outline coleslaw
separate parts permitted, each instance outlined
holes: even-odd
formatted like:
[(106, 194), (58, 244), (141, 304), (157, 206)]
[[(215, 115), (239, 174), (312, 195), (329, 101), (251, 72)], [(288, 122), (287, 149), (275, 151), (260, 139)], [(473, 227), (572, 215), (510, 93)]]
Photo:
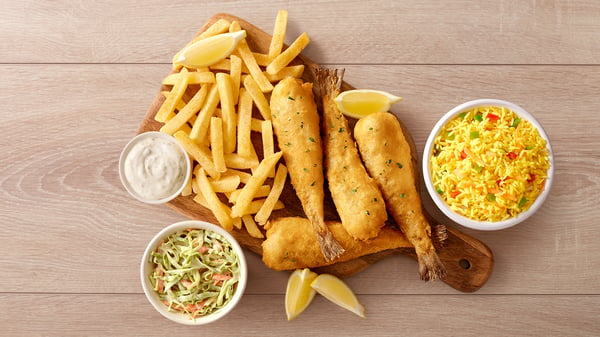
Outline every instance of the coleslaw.
[(210, 314), (226, 306), (231, 300), (237, 288), (240, 271), (239, 257), (235, 252), (231, 244), (220, 234), (209, 230), (199, 229), (188, 229), (171, 234), (165, 239), (150, 256), (151, 261), (154, 265), (154, 270), (149, 276), (152, 287), (159, 295), (160, 300), (171, 310), (180, 311), (188, 315), (192, 319)]

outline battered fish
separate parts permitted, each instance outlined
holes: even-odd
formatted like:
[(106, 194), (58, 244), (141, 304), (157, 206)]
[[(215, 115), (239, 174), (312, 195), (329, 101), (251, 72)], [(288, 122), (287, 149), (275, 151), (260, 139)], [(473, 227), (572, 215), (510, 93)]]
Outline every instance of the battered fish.
[(311, 236), (312, 227), (309, 220), (299, 217), (282, 217), (270, 221), (267, 225), (266, 239), (262, 244), (262, 258), (265, 265), (274, 270), (289, 270), (305, 268), (315, 268), (349, 260), (390, 249), (403, 248), (408, 248), (412, 249), (412, 245), (400, 231), (385, 227), (380, 230), (377, 237), (367, 240), (356, 240), (346, 231), (341, 223), (327, 221), (327, 225), (337, 240), (345, 248), (345, 252), (333, 261), (326, 261), (320, 253), (319, 246)]
[(275, 87), (271, 95), (270, 104), (273, 128), (289, 172), (291, 182), (301, 202), (305, 213), (312, 224), (317, 237), (321, 252), (328, 262), (343, 254), (344, 250), (331, 234), (324, 221), (324, 194), (323, 153), (321, 143), (319, 117), (313, 95), (311, 83), (303, 83), (301, 79), (287, 78), (280, 81)]
[(380, 191), (375, 182), (371, 179), (362, 163), (355, 144), (348, 130), (348, 123), (345, 117), (338, 109), (334, 101), (335, 97), (339, 94), (343, 75), (343, 70), (338, 77), (336, 70), (319, 68), (314, 71), (323, 106), (323, 138), (327, 182), (337, 211), (344, 227), (351, 236), (357, 239), (364, 240), (376, 237), (387, 219), (386, 207)]
[(414, 246), (418, 259), (421, 279), (428, 280), (444, 277), (446, 272), (444, 267), (437, 254), (431, 240), (431, 227), (423, 214), (417, 183), (417, 176), (410, 146), (396, 117), (387, 111), (368, 115), (357, 122), (354, 129), (354, 135), (362, 157), (369, 173), (375, 180), (382, 191), (388, 210), (408, 239)]

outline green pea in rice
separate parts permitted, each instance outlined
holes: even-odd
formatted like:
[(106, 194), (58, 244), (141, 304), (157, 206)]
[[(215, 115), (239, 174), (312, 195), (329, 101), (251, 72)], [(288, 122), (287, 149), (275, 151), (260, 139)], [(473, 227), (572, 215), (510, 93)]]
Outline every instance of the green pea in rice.
[(434, 186), (443, 199), (453, 211), (474, 220), (495, 222), (509, 219), (527, 210), (544, 189), (549, 165), (549, 154), (545, 141), (533, 125), (517, 116), (514, 112), (504, 107), (487, 106), (475, 108), (460, 114), (446, 124), (435, 139), (430, 169)]

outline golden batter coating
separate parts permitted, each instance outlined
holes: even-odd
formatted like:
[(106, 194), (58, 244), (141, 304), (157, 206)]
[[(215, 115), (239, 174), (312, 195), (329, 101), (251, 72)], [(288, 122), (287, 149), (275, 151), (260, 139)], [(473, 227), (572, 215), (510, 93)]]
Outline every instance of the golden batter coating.
[(360, 152), (369, 173), (377, 183), (383, 194), (388, 210), (407, 238), (414, 246), (418, 257), (420, 274), (422, 279), (427, 280), (439, 278), (445, 276), (445, 269), (438, 256), (431, 240), (431, 228), (423, 213), (417, 182), (417, 175), (410, 145), (404, 134), (398, 119), (393, 114), (386, 112), (382, 112), (369, 115), (359, 120), (354, 129), (354, 136), (359, 147)]
[(311, 233), (312, 227), (309, 220), (299, 217), (282, 217), (270, 221), (267, 227), (266, 239), (262, 244), (263, 263), (274, 270), (290, 270), (304, 268), (315, 268), (330, 265), (334, 263), (341, 262), (390, 249), (403, 248), (412, 248), (412, 245), (400, 231), (385, 227), (380, 230), (377, 237), (367, 240), (356, 240), (348, 233), (340, 222), (326, 222), (337, 241), (344, 247), (345, 251), (342, 255), (331, 261), (326, 261), (320, 251), (319, 245)]
[(362, 163), (353, 139), (348, 130), (348, 123), (345, 117), (336, 106), (334, 99), (339, 93), (343, 75), (338, 76), (335, 70), (319, 68), (315, 73), (323, 105), (323, 138), (327, 182), (337, 211), (344, 227), (353, 238), (364, 240), (376, 237), (387, 219), (387, 211), (380, 191), (375, 182), (371, 179)]
[[(320, 133), (320, 121), (312, 90), (312, 84), (291, 77), (280, 81), (275, 87), (271, 95), (270, 104), (273, 128), (289, 172), (291, 182), (307, 216), (314, 228), (322, 253), (326, 260), (330, 261), (342, 254), (344, 250), (333, 237), (324, 222), (324, 184), (322, 143)], [(314, 234), (309, 237), (314, 238)]]

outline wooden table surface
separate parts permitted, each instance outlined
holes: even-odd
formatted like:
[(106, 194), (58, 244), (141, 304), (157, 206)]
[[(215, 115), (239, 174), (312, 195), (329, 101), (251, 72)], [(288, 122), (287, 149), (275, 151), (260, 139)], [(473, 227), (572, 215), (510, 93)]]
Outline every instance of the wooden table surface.
[[(447, 336), (600, 336), (600, 210), (597, 198), (600, 185), (600, 3), (594, 0), (554, 1), (341, 1), (318, 2), (258, 1), (37, 1), (27, 0), (0, 2), (0, 99), (2, 103), (0, 153), (0, 335), (7, 336), (155, 336), (175, 335), (276, 336), (358, 335)], [(428, 132), (443, 113), (464, 101), (485, 97), (505, 99), (521, 105), (536, 116), (551, 138), (556, 164), (554, 188), (540, 212), (515, 228), (490, 233), (460, 229), (486, 243), (495, 254), (495, 269), (485, 286), (473, 294), (463, 294), (441, 282), (426, 283), (418, 279), (416, 261), (400, 256), (385, 259), (346, 280), (368, 311), (364, 320), (318, 297), (300, 317), (288, 323), (285, 316), (284, 295), (288, 273), (269, 270), (256, 255), (248, 254), (250, 276), (247, 291), (239, 306), (225, 319), (204, 327), (182, 326), (164, 319), (148, 303), (139, 284), (139, 266), (142, 252), (153, 235), (167, 225), (185, 218), (167, 207), (142, 204), (128, 195), (117, 178), (118, 154), (137, 129), (170, 66), (171, 56), (190, 40), (208, 18), (221, 11), (239, 16), (270, 33), (278, 9), (289, 10), (288, 43), (305, 30), (312, 39), (304, 54), (321, 65), (346, 68), (345, 80), (355, 87), (387, 90), (406, 98), (392, 109), (409, 129), (421, 155)], [(448, 223), (424, 193), (425, 207), (437, 218)]]

